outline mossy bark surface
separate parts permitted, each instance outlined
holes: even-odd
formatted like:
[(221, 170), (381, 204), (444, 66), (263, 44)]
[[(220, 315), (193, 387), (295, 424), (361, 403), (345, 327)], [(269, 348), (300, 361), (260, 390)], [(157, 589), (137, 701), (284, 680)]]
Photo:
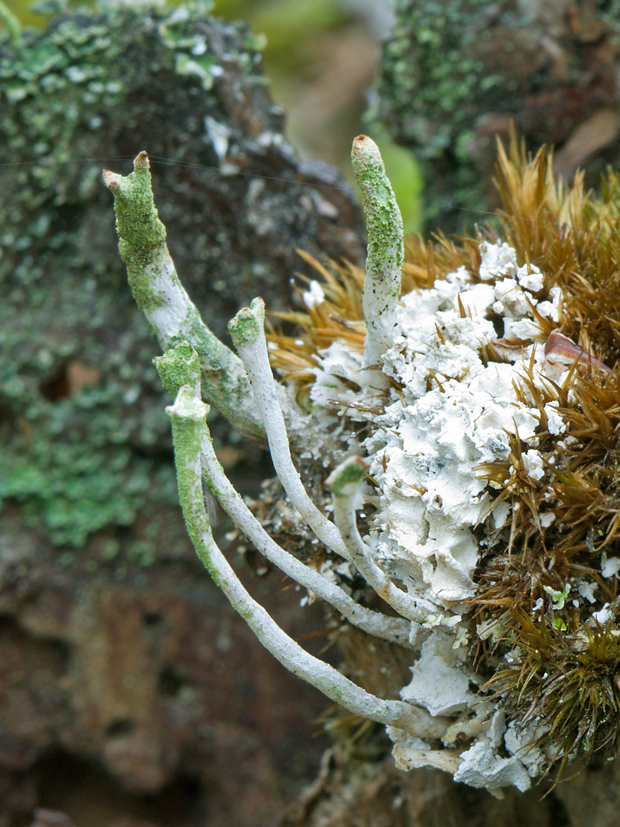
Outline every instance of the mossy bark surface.
[(424, 203), (427, 230), (452, 232), (485, 221), (484, 209), (494, 209), (492, 178), (496, 154), (495, 138), (508, 139), (512, 123), (534, 153), (543, 142), (557, 147), (555, 171), (570, 179), (578, 166), (587, 169), (590, 183), (596, 186), (607, 164), (615, 164), (620, 143), (620, 111), (617, 104), (618, 85), (620, 6), (617, 2), (573, 2), (569, 0), (537, 0), (518, 4), (508, 0), (397, 0), (395, 29), (383, 48), (375, 114), (398, 142), (412, 150), (422, 165), (425, 182)]

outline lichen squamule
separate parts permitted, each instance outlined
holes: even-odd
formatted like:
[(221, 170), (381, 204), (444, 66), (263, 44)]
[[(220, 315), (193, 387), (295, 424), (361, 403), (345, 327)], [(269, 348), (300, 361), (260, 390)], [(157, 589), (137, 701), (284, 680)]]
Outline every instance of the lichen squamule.
[[(386, 725), (398, 768), (435, 767), (452, 773), (456, 780), (500, 794), (507, 785), (523, 790), (556, 766), (614, 748), (620, 729), (620, 539), (620, 390), (614, 365), (619, 352), (620, 240), (617, 224), (620, 178), (609, 172), (600, 199), (585, 194), (579, 175), (570, 189), (554, 183), (544, 150), (528, 161), (516, 145), (498, 154), (498, 187), (504, 205), (495, 225), (469, 239), (409, 242), (403, 263), (401, 219), (377, 146), (362, 135), (354, 141), (353, 164), (362, 192), (369, 236), (366, 270), (308, 260), (318, 273), (303, 295), (306, 310), (286, 316), (298, 326), (295, 335), (272, 334), (266, 342), (262, 299), (239, 312), (229, 326), (237, 357), (206, 329), (174, 271), (151, 195), (148, 161), (142, 152), (130, 176), (104, 175), (114, 196), (122, 253), (131, 264), (131, 287), (166, 355), (156, 361), (164, 384), (176, 397), (171, 414), (180, 499), (189, 532), (200, 559), (261, 641), (285, 666), (355, 714)], [(407, 651), (412, 676), (392, 699), (380, 698), (306, 652), (247, 594), (213, 539), (203, 502), (202, 474), (215, 498), (258, 551), (349, 625)], [(231, 485), (217, 459), (208, 432), (203, 398), (228, 414), (242, 433), (266, 440), (297, 526), (299, 555), (280, 547)], [(132, 217), (139, 207), (143, 221), (138, 230)]]

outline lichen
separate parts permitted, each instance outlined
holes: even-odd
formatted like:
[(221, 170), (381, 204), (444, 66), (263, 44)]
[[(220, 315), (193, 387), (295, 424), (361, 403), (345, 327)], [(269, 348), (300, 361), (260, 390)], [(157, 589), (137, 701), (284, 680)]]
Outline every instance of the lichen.
[(403, 229), (402, 218), (378, 148), (370, 138), (361, 134), (354, 140), (352, 150), (352, 163), (358, 185), (362, 195), (362, 203), (368, 231), (366, 274), (362, 296), (362, 304), (367, 330), (364, 347), (364, 363), (367, 368), (376, 367), (392, 339), (396, 318), (396, 312), (401, 286), (401, 273), (404, 256)]
[[(477, 209), (483, 201), (483, 185), (466, 151), (467, 140), (471, 133), (472, 112), (480, 90), (484, 90), (488, 111), (492, 111), (492, 99), (506, 94), (506, 84), (499, 74), (489, 74), (482, 62), (467, 57), (467, 39), (475, 36), (475, 20), (488, 5), (487, 0), (435, 0), (428, 2), (413, 0), (398, 0), (395, 26), (383, 49), (379, 87), (379, 98), (373, 116), (383, 123), (398, 141), (414, 149), (427, 179), (431, 173), (431, 162), (445, 154), (453, 155), (458, 162), (450, 182), (451, 192), (444, 196), (460, 207)], [(447, 205), (427, 197), (425, 201), (425, 219), (432, 225)]]
[(108, 185), (114, 196), (117, 233), (119, 237), (119, 252), (127, 267), (130, 286), (140, 309), (152, 312), (162, 304), (161, 300), (154, 294), (152, 286), (144, 277), (144, 272), (149, 268), (156, 250), (165, 244), (166, 230), (160, 220), (154, 205), (148, 161), (145, 153), (141, 153), (134, 165), (134, 171), (127, 176), (111, 176)]
[(497, 207), (492, 182), (496, 135), (506, 141), (514, 128), (533, 153), (543, 144), (556, 146), (555, 173), (569, 181), (579, 167), (585, 169), (589, 186), (596, 186), (607, 163), (616, 164), (618, 135), (614, 113), (617, 85), (615, 64), (619, 17), (617, 3), (606, 2), (573, 4), (564, 0), (553, 3), (537, 0), (519, 4), (507, 0), (491, 3), (486, 0), (398, 0), (394, 30), (384, 45), (374, 116), (399, 143), (413, 151), (420, 162), (425, 185), (424, 199), (428, 231), (453, 232), (472, 228), (480, 213)]
[(204, 372), (204, 387), (206, 398), (242, 433), (261, 438), (265, 432), (256, 416), (247, 378), (240, 359), (216, 337), (203, 321), (199, 312), (180, 282), (166, 244), (166, 231), (158, 216), (153, 197), (148, 156), (143, 150), (134, 161), (134, 170), (128, 177), (106, 170), (102, 171), (104, 183), (113, 194), (120, 253), (127, 267), (129, 285), (138, 306), (144, 315), (157, 342), (164, 349), (187, 340), (197, 350)]
[(182, 385), (194, 385), (200, 380), (200, 362), (197, 352), (187, 343), (183, 343), (169, 349), (160, 357), (155, 357), (154, 362), (162, 383), (171, 396), (175, 399)]
[[(16, 51), (6, 31), (0, 31), (0, 185), (4, 194), (0, 206), (0, 279), (3, 295), (0, 311), (0, 409), (4, 447), (0, 461), (1, 503), (14, 502), (29, 526), (40, 527), (55, 544), (77, 546), (106, 526), (129, 526), (148, 500), (175, 503), (173, 468), (161, 458), (170, 452), (169, 427), (160, 402), (161, 387), (151, 361), (154, 354), (148, 331), (126, 292), (125, 270), (115, 251), (113, 217), (100, 178), (103, 152), (118, 152), (119, 134), (132, 134), (163, 101), (153, 98), (153, 78), (166, 91), (178, 83), (183, 95), (171, 95), (170, 108), (191, 97), (194, 84), (206, 95), (204, 80), (178, 73), (184, 56), (188, 58), (201, 46), (203, 70), (215, 78), (221, 68), (210, 45), (214, 25), (204, 17), (209, 4), (193, 3), (166, 14), (141, 5), (109, 4), (104, 12), (58, 10), (44, 33), (23, 30), (21, 48)], [(244, 26), (226, 25), (221, 45), (239, 57)], [(244, 70), (248, 77), (255, 73), (259, 56), (247, 52)]]
[(229, 330), (237, 347), (243, 346), (251, 342), (255, 341), (260, 334), (264, 324), (264, 303), (260, 300), (254, 300), (248, 310), (242, 310), (229, 324)]

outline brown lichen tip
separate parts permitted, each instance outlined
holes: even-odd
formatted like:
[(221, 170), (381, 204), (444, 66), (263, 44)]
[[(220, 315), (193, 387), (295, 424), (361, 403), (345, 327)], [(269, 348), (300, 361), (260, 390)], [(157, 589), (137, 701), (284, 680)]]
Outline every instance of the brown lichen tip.
[(146, 151), (142, 150), (136, 157), (134, 160), (134, 172), (148, 171), (150, 167), (149, 159)]
[(360, 134), (353, 140), (352, 147), (352, 158), (354, 162), (363, 164), (371, 161), (379, 166), (383, 169), (384, 165), (378, 146), (370, 137)]
[(119, 189), (121, 181), (121, 176), (118, 174), (106, 169), (102, 170), (102, 176), (104, 184), (107, 188), (113, 192)]
[[(124, 176), (106, 169), (102, 170), (102, 176), (104, 184), (113, 193), (118, 191), (121, 187)], [(150, 165), (147, 152), (143, 150), (138, 154), (134, 160), (134, 173), (139, 174), (150, 173)]]

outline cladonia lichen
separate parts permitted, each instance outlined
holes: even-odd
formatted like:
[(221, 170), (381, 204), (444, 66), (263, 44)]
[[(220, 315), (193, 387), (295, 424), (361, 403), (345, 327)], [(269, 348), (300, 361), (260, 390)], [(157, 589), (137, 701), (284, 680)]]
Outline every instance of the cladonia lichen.
[[(188, 377), (172, 409), (180, 496), (190, 535), (213, 576), (265, 645), (292, 670), (351, 711), (387, 726), (399, 768), (436, 767), (451, 772), (456, 780), (497, 793), (510, 784), (524, 791), (553, 765), (612, 745), (620, 729), (620, 674), (618, 498), (620, 395), (609, 360), (616, 358), (617, 259), (620, 242), (614, 223), (606, 222), (607, 202), (588, 202), (578, 183), (570, 194), (553, 184), (542, 152), (529, 165), (514, 146), (510, 158), (500, 152), (500, 189), (505, 200), (504, 241), (481, 233), (459, 244), (414, 245), (412, 259), (399, 268), (399, 223), (384, 233), (386, 189), (377, 149), (371, 145), (371, 164), (358, 164), (369, 232), (369, 265), (376, 325), (372, 326), (366, 298), (353, 295), (361, 280), (350, 267), (340, 271), (346, 290), (330, 272), (303, 314), (292, 315), (306, 330), (294, 338), (275, 334), (269, 351), (264, 332), (264, 304), (259, 298), (238, 313), (229, 328), (248, 378), (248, 395), (265, 432), (299, 542), (299, 559), (276, 544), (234, 490), (214, 454), (204, 417), (191, 346), (181, 343), (164, 356), (162, 376)], [(199, 482), (201, 469), (214, 496), (263, 555), (355, 627), (406, 649), (412, 675), (389, 701), (376, 697), (302, 651), (248, 598), (209, 534)], [(324, 547), (314, 566), (307, 564), (308, 526), (315, 536), (309, 547)], [(397, 301), (394, 275), (397, 270), (407, 288)], [(607, 184), (609, 197), (620, 190), (620, 181), (612, 176)], [(287, 379), (276, 383), (268, 354)], [(375, 338), (372, 365), (367, 358), (368, 338)]]

